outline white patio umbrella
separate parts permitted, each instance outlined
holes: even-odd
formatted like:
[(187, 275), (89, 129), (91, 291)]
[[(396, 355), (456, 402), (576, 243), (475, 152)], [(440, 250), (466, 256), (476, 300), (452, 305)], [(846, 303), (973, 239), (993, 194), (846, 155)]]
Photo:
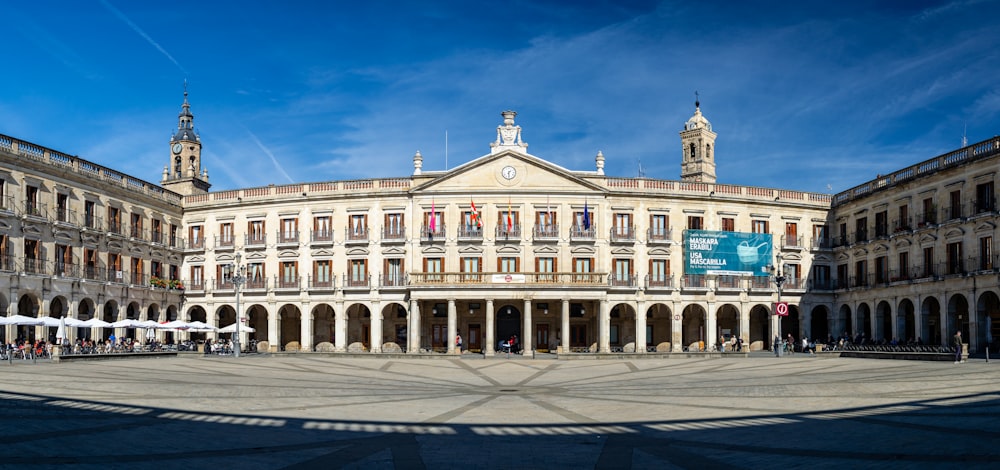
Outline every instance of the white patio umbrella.
[[(236, 328), (236, 324), (234, 323), (229, 325), (218, 330), (219, 333), (235, 333)], [(240, 333), (244, 332), (251, 333), (255, 332), (255, 329), (249, 326), (244, 325), (240, 327)]]
[(44, 322), (42, 318), (24, 316), (19, 314), (18, 314), (7, 317), (0, 317), (0, 324), (9, 325), (40, 325)]
[(178, 330), (183, 331), (189, 329), (190, 327), (189, 323), (181, 320), (176, 320), (168, 322), (160, 323), (159, 328), (167, 330)]
[(57, 340), (57, 344), (61, 344), (63, 339), (67, 338), (66, 329), (66, 320), (64, 316), (59, 319), (59, 323), (56, 335)]
[(104, 327), (110, 327), (111, 323), (101, 320), (95, 317), (82, 322), (77, 326), (82, 327), (86, 327), (90, 328), (99, 327), (103, 328)]
[(188, 323), (189, 331), (217, 331), (217, 328), (200, 321), (194, 321)]
[(125, 319), (123, 320), (117, 321), (110, 324), (111, 327), (116, 328), (137, 328), (144, 327), (140, 321), (133, 319)]

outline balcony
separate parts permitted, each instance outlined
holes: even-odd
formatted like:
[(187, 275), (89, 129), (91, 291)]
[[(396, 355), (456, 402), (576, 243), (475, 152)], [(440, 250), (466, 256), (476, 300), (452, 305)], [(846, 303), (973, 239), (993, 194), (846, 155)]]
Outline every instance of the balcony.
[(604, 280), (606, 274), (600, 273), (449, 273), (409, 273), (408, 278), (410, 286), (458, 286), (479, 285), (485, 287), (493, 287), (505, 285), (543, 285), (554, 286), (571, 285), (581, 287), (606, 287)]
[(297, 247), (299, 244), (299, 230), (281, 230), (277, 232), (276, 238), (278, 246), (291, 247)]
[(446, 228), (444, 222), (440, 223), (436, 223), (433, 230), (427, 225), (421, 225), (420, 238), (422, 242), (444, 242), (446, 239)]
[(343, 277), (343, 289), (348, 290), (359, 289), (366, 290), (371, 288), (370, 280), (370, 276), (364, 275), (353, 276), (346, 274)]
[(108, 220), (106, 229), (109, 235), (120, 236), (124, 236), (123, 226), (120, 220)]
[(314, 245), (331, 245), (335, 242), (334, 231), (329, 229), (324, 229), (322, 230), (314, 230), (310, 232), (310, 243)]
[(609, 237), (612, 243), (634, 243), (636, 240), (635, 226), (615, 226), (610, 231)]
[(831, 291), (835, 289), (835, 284), (832, 279), (824, 279), (813, 279), (809, 281), (809, 290), (814, 291)]
[(782, 249), (791, 250), (800, 250), (803, 248), (801, 236), (789, 235), (786, 234), (781, 236), (781, 245)]
[(997, 213), (997, 206), (995, 197), (990, 196), (970, 201), (970, 205), (972, 209), (972, 216), (991, 215)]
[(657, 276), (646, 275), (646, 290), (674, 290), (673, 276), (665, 276), (661, 275)]
[(301, 291), (301, 278), (297, 276), (275, 276), (274, 291)]
[(158, 231), (151, 231), (149, 241), (155, 244), (160, 244), (162, 245), (164, 240), (164, 236), (162, 232)]
[(22, 271), (27, 274), (40, 275), (45, 275), (50, 273), (47, 264), (44, 260), (32, 258), (23, 258), (23, 267)]
[(197, 279), (193, 280), (187, 280), (183, 281), (184, 285), (185, 285), (188, 292), (194, 291), (199, 292), (203, 292), (205, 289), (205, 283), (203, 279)]
[(672, 229), (661, 228), (651, 228), (647, 229), (647, 244), (668, 244), (672, 243)]
[(235, 294), (235, 286), (231, 279), (216, 279), (214, 286), (215, 291), (220, 294), (230, 293), (231, 294)]
[(681, 290), (692, 290), (707, 291), (708, 287), (706, 277), (705, 275), (699, 275), (687, 274), (682, 277), (682, 281)]
[(0, 212), (9, 214), (13, 214), (16, 210), (16, 206), (15, 199), (13, 195), (9, 195), (7, 196), (0, 196)]
[(816, 250), (828, 250), (833, 248), (834, 244), (832, 239), (825, 237), (814, 237), (811, 241), (811, 249), (815, 251)]
[(268, 287), (266, 278), (262, 276), (257, 277), (253, 277), (246, 279), (245, 283), (242, 289), (245, 292), (251, 293), (258, 292), (266, 292)]
[(129, 236), (131, 240), (136, 241), (149, 241), (148, 233), (140, 227), (133, 226), (129, 231)]
[(537, 242), (543, 242), (548, 241), (550, 242), (559, 240), (559, 228), (558, 224), (541, 224), (533, 226), (532, 239)]
[(405, 242), (406, 237), (405, 226), (401, 225), (382, 227), (381, 239), (383, 243), (392, 242), (392, 243), (399, 242)]
[(84, 214), (84, 228), (90, 230), (100, 230), (103, 226), (103, 221), (101, 217), (96, 216), (92, 214)]
[(397, 288), (405, 288), (407, 285), (407, 278), (405, 274), (395, 274), (397, 275), (383, 274), (380, 279), (380, 288), (384, 289)]
[(315, 291), (326, 290), (331, 291), (335, 289), (336, 285), (335, 280), (328, 274), (313, 278), (315, 277), (310, 276), (308, 282), (308, 288)]
[(64, 207), (60, 207), (62, 208), (57, 208), (54, 214), (54, 220), (57, 224), (68, 225), (77, 225), (77, 217), (75, 211), (70, 210)]
[(185, 248), (186, 250), (199, 251), (203, 251), (205, 248), (204, 238), (192, 238)]
[(16, 271), (13, 255), (8, 254), (6, 255), (0, 256), (0, 271), (11, 272)]
[(592, 242), (596, 240), (596, 226), (592, 225), (588, 228), (578, 225), (572, 225), (570, 232), (570, 240), (576, 242)]
[(636, 276), (633, 274), (627, 274), (611, 273), (608, 277), (608, 285), (612, 288), (617, 288), (634, 289), (637, 287)]
[(47, 208), (46, 204), (42, 204), (32, 201), (24, 201), (21, 216), (28, 218), (43, 219), (47, 219)]
[(716, 291), (737, 291), (741, 290), (740, 280), (742, 279), (738, 276), (730, 275), (719, 275), (716, 279)]
[(509, 229), (506, 223), (496, 226), (495, 233), (495, 239), (498, 241), (508, 241), (512, 240), (516, 241), (521, 239), (521, 226), (518, 224), (512, 224)]
[(483, 231), (481, 227), (474, 225), (461, 225), (458, 229), (458, 241), (470, 241), (474, 242), (483, 240)]
[(892, 236), (908, 233), (912, 231), (912, 223), (910, 217), (905, 218), (893, 220), (892, 225)]
[(369, 244), (369, 230), (367, 226), (363, 227), (348, 227), (345, 233), (345, 244)]
[(266, 234), (262, 233), (252, 233), (244, 236), (244, 248), (249, 249), (261, 249), (266, 248)]
[(941, 219), (943, 222), (960, 221), (965, 218), (965, 213), (961, 204), (955, 204), (957, 205), (943, 207), (941, 210)]
[(217, 250), (230, 250), (234, 249), (235, 241), (235, 237), (231, 235), (223, 235), (215, 237), (215, 243), (214, 248)]

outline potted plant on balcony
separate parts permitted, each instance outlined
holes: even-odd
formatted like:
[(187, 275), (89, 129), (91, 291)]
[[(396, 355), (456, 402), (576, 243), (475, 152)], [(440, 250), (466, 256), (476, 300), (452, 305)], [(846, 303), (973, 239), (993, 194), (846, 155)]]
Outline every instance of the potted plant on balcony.
[(164, 279), (155, 276), (150, 278), (150, 286), (156, 288), (156, 287), (160, 288), (164, 288), (168, 287), (168, 281)]
[(175, 290), (184, 290), (184, 286), (180, 280), (170, 280), (169, 283), (169, 288)]

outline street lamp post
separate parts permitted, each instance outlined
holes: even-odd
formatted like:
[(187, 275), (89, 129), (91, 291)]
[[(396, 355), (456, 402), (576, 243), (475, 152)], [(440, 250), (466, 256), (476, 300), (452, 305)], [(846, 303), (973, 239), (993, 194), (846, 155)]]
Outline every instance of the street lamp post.
[[(773, 344), (775, 356), (780, 358), (781, 352), (780, 342), (782, 338), (781, 323), (780, 325), (781, 319), (777, 311), (777, 305), (781, 305), (782, 287), (787, 280), (786, 274), (788, 270), (787, 265), (782, 265), (778, 268), (769, 264), (768, 269), (771, 274), (771, 278), (777, 289), (777, 301), (775, 311), (775, 320), (777, 328), (777, 332), (775, 344)], [(781, 260), (779, 255), (779, 264)]]
[(235, 264), (232, 265), (233, 272), (232, 279), (234, 286), (236, 302), (236, 317), (235, 330), (233, 342), (234, 350), (234, 357), (239, 358), (241, 354), (240, 335), (241, 312), (240, 299), (241, 288), (244, 284), (246, 280), (245, 274), (245, 266), (241, 265), (241, 254), (237, 253), (235, 257)]

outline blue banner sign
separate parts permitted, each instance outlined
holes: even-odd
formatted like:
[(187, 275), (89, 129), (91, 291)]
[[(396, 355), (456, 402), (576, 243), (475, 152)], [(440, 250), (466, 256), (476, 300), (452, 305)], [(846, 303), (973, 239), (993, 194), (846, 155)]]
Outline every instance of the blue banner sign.
[(771, 234), (757, 233), (729, 232), (693, 230), (686, 230), (684, 234), (685, 266), (685, 274), (706, 274), (752, 276), (765, 276), (769, 274), (767, 267), (772, 264), (772, 253), (773, 243)]

